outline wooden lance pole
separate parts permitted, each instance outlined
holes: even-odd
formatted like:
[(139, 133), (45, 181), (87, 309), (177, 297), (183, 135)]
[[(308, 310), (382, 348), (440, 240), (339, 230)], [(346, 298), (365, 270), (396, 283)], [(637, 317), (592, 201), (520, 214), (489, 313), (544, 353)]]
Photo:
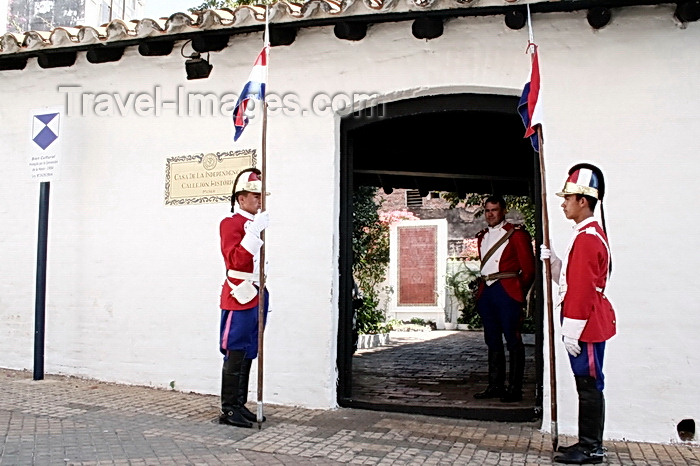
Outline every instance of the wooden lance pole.
[[(553, 450), (556, 452), (558, 445), (558, 429), (557, 422), (558, 421), (556, 375), (555, 352), (552, 289), (552, 276), (550, 260), (545, 260), (545, 284), (547, 311), (549, 358), (551, 430)], [(551, 250), (549, 231), (549, 224), (547, 203), (546, 176), (544, 157), (542, 127), (538, 123), (537, 133), (540, 175), (543, 240), (544, 245)], [(533, 68), (537, 65), (536, 75), (539, 80), (539, 64), (535, 63), (536, 51), (530, 8), (528, 3), (527, 8), (527, 17), (529, 41), (527, 50), (531, 51), (531, 64)]]
[[(554, 330), (553, 302), (552, 295), (552, 282), (551, 261), (548, 259), (543, 261), (545, 266), (545, 273), (548, 332), (549, 354), (550, 396), (551, 426), (551, 430), (553, 450), (556, 452), (558, 445), (558, 427), (557, 422), (558, 418), (556, 374), (555, 353)], [(546, 179), (543, 149), (543, 140), (541, 126), (537, 127), (537, 133), (539, 152), (539, 160), (541, 187), (542, 222), (543, 228), (543, 242), (546, 248), (551, 249), (549, 232), (549, 224), (547, 202)]]
[[(266, 303), (265, 288), (265, 230), (262, 230), (260, 237), (263, 242), (260, 252), (259, 261), (259, 279), (258, 322), (258, 370), (257, 375), (258, 379), (257, 388), (257, 421), (259, 430), (261, 429), (263, 417), (263, 359), (265, 315), (264, 311)], [(263, 100), (263, 121), (261, 155), (261, 170), (262, 174), (261, 193), (261, 211), (265, 212), (266, 208), (266, 136), (267, 104)]]
[[(265, 252), (266, 248), (265, 237), (265, 230), (262, 230), (260, 237), (263, 242), (260, 252), (259, 261), (259, 289), (258, 312), (258, 355), (257, 376), (258, 380), (257, 385), (257, 411), (256, 415), (257, 419), (258, 429), (261, 430), (264, 416), (263, 409), (263, 386), (264, 338), (265, 316), (266, 297), (265, 292)], [(266, 181), (267, 177), (266, 162), (267, 111), (267, 105), (265, 97), (263, 95), (262, 104), (262, 126), (261, 149), (261, 171), (262, 175), (261, 188), (261, 212), (266, 211)], [(268, 81), (267, 71), (269, 63), (269, 10), (266, 4), (266, 20), (264, 36), (264, 47), (266, 48), (265, 87)]]

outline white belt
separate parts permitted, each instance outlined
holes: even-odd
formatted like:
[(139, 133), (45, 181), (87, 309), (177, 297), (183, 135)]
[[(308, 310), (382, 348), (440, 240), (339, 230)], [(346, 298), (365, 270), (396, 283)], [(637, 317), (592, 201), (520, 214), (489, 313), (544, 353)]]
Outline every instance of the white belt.
[[(568, 286), (566, 285), (560, 285), (559, 288), (559, 295), (565, 294), (567, 290)], [(604, 289), (600, 287), (595, 287), (595, 290), (598, 292), (603, 293)]]
[(226, 271), (229, 278), (235, 279), (246, 280), (254, 281), (258, 279), (259, 277), (252, 273), (251, 273), (240, 271), (230, 269)]

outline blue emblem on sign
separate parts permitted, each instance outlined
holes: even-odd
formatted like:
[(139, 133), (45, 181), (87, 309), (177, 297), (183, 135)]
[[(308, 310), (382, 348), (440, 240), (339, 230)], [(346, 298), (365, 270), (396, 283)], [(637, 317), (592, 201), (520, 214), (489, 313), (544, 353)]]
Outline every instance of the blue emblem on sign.
[(32, 128), (33, 138), (32, 140), (40, 147), (44, 150), (58, 139), (59, 127), (59, 113), (48, 113), (50, 114), (34, 115)]

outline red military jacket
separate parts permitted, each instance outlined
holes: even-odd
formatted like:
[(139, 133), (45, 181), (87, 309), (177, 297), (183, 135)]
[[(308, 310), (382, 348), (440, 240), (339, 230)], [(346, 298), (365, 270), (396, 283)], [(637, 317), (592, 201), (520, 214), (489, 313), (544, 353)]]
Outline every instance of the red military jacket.
[(562, 311), (563, 317), (580, 320), (587, 321), (579, 340), (591, 343), (606, 341), (616, 334), (616, 316), (611, 304), (603, 293), (608, 279), (610, 254), (606, 234), (597, 221), (591, 218), (576, 225), (575, 235), (570, 246), (565, 264), (562, 264), (562, 270), (560, 280), (560, 294), (563, 294)]
[[(260, 239), (251, 235), (246, 235), (244, 224), (253, 219), (253, 215), (237, 209), (233, 216), (223, 219), (220, 224), (221, 251), (227, 271), (232, 270), (243, 272), (253, 273), (255, 268), (255, 257), (262, 243)], [(231, 310), (238, 310), (254, 308), (258, 303), (258, 297), (244, 304), (239, 303), (231, 294), (231, 289), (229, 281), (235, 285), (239, 284), (244, 280), (229, 278), (223, 284), (220, 300), (220, 309)]]
[[(501, 284), (510, 297), (524, 304), (528, 292), (534, 281), (535, 275), (535, 261), (531, 237), (520, 225), (516, 225), (506, 222), (503, 227), (506, 231), (516, 229), (508, 240), (499, 261), (498, 272), (519, 272), (518, 277), (500, 279)], [(482, 256), (481, 246), (484, 236), (488, 231), (488, 227), (476, 234), (480, 260)], [(480, 279), (476, 297), (478, 299), (486, 283)], [(493, 256), (489, 261), (494, 260)]]

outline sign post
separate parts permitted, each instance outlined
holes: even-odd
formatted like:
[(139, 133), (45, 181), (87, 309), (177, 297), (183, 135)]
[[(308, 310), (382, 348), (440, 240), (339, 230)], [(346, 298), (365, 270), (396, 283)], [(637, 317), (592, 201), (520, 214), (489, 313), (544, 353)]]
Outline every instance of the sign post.
[(60, 153), (60, 129), (63, 117), (62, 109), (42, 109), (31, 112), (30, 118), (31, 140), (28, 161), (30, 180), (40, 182), (40, 194), (39, 209), (35, 298), (34, 364), (33, 375), (33, 380), (43, 380), (44, 376), (45, 309), (46, 305), (46, 285), (48, 241), (48, 218), (50, 194), (50, 181), (58, 178)]

